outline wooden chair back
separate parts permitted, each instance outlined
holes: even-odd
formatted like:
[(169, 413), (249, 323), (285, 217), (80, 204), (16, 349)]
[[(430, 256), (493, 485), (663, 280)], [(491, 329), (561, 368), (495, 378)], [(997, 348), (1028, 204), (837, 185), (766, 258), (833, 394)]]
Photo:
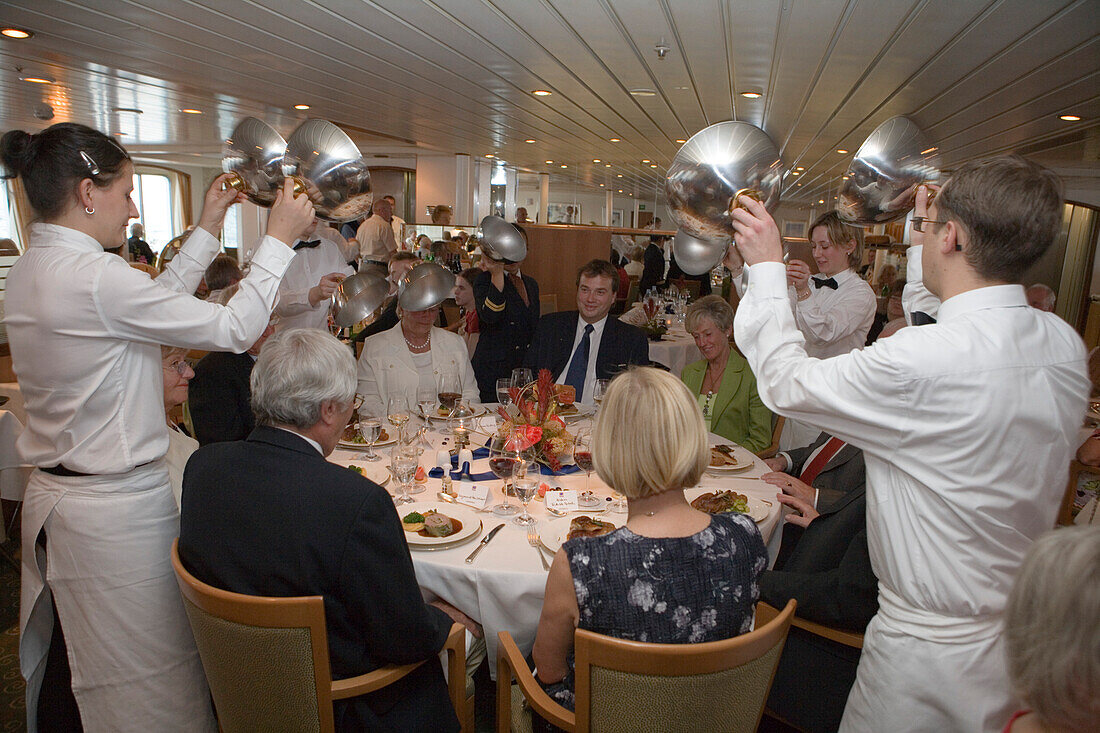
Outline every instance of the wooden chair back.
[(542, 691), (507, 632), (501, 632), (498, 665), (498, 731), (506, 731), (513, 720), (510, 684), (514, 674), (523, 696), (542, 717), (568, 731), (649, 729), (667, 731), (719, 730), (750, 733), (757, 729), (796, 605), (793, 600), (767, 624), (747, 634), (721, 641), (696, 644), (650, 644), (614, 638), (579, 629), (575, 633), (575, 713), (559, 706)]
[(779, 451), (780, 438), (782, 434), (785, 423), (785, 417), (773, 413), (772, 419), (773, 425), (771, 443), (756, 454), (762, 459), (767, 459), (775, 456)]
[(630, 276), (625, 302), (627, 308), (636, 301), (638, 300), (639, 292), (639, 276)]
[[(266, 597), (239, 594), (212, 587), (191, 575), (179, 560), (178, 539), (173, 542), (171, 560), (223, 732), (262, 730), (334, 731), (333, 700), (353, 697), (377, 690), (397, 681), (422, 664), (392, 665), (359, 676), (332, 681), (322, 596)], [(461, 721), (466, 721), (464, 628), (456, 623), (447, 641), (449, 686), (452, 702)]]
[(130, 262), (130, 267), (140, 270), (150, 275), (154, 280), (162, 272), (154, 266), (149, 264), (138, 262)]
[[(791, 621), (791, 625), (813, 634), (856, 649), (862, 649), (863, 643), (863, 634), (821, 624), (795, 616)], [(755, 622), (757, 628), (765, 625), (780, 614), (779, 610), (763, 601), (757, 603)]]

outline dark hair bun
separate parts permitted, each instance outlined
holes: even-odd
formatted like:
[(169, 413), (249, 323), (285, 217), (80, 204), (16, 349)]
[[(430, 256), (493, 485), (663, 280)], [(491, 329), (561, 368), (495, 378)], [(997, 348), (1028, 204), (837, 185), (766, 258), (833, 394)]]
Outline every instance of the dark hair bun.
[(0, 160), (9, 170), (12, 174), (19, 175), (24, 171), (33, 155), (34, 136), (22, 130), (11, 130), (3, 135), (0, 139)]

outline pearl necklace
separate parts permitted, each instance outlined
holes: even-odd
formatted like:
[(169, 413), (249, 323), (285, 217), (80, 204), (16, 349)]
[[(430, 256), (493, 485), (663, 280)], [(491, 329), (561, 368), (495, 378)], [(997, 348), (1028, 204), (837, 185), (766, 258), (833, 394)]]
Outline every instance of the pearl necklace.
[(415, 344), (411, 341), (404, 334), (402, 331), (403, 338), (411, 350), (419, 350), (429, 346), (431, 337), (429, 332), (427, 339), (423, 343), (419, 344)]

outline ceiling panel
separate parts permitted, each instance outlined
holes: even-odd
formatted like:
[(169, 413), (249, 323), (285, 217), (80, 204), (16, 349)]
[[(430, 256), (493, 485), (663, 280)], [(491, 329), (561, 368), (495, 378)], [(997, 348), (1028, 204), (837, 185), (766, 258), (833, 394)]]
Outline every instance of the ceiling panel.
[[(34, 116), (35, 105), (50, 104), (56, 121), (74, 118), (116, 134), (138, 154), (196, 157), (216, 166), (222, 141), (241, 116), (258, 115), (286, 134), (308, 115), (343, 123), (366, 154), (460, 153), (497, 156), (525, 173), (550, 172), (553, 186), (597, 186), (602, 182), (649, 198), (679, 146), (674, 142), (722, 119), (741, 119), (760, 126), (779, 144), (785, 164), (806, 169), (787, 177), (783, 197), (798, 203), (832, 199), (849, 159), (835, 148), (854, 150), (873, 128), (893, 114), (909, 114), (939, 146), (947, 167), (993, 152), (1020, 149), (1071, 174), (1077, 187), (1100, 189), (1098, 82), (1100, 78), (1100, 18), (1094, 0), (548, 0), (237, 0), (5, 0), (1, 21), (37, 32), (29, 41), (0, 40), (0, 124), (37, 130), (49, 123)], [(20, 81), (17, 68), (53, 77), (57, 83), (43, 86)], [(663, 37), (671, 50), (660, 61), (654, 47)], [(1057, 119), (1069, 111), (1085, 118), (1074, 125)], [(652, 88), (654, 96), (631, 96), (629, 89)], [(299, 101), (313, 106), (306, 114), (291, 109)], [(764, 93), (754, 101), (738, 95), (748, 90)], [(553, 91), (549, 98), (531, 95), (539, 87)], [(185, 115), (182, 107), (201, 108), (203, 115)], [(114, 111), (120, 107), (140, 107), (142, 114)]]

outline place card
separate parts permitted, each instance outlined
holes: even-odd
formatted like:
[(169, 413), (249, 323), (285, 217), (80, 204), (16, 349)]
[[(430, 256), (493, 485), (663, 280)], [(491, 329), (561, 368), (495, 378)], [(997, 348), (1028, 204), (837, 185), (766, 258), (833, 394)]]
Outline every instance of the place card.
[(479, 485), (466, 481), (459, 481), (457, 488), (457, 502), (478, 508), (484, 507), (489, 491), (489, 486), (485, 484)]
[(579, 511), (578, 498), (577, 491), (573, 489), (558, 489), (545, 492), (545, 501), (547, 509), (565, 513)]

